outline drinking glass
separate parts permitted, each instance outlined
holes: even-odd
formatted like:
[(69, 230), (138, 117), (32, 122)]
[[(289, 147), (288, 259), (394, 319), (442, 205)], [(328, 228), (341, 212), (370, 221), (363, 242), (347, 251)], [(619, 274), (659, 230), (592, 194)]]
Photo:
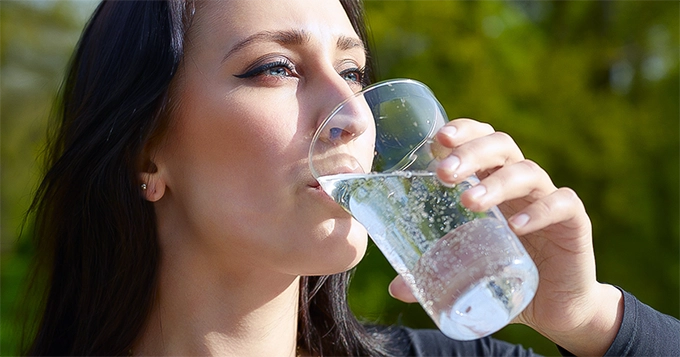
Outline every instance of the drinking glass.
[(443, 108), (429, 88), (416, 80), (396, 79), (378, 83), (368, 87), (338, 105), (318, 128), (312, 140), (309, 153), (311, 171), (325, 192), (365, 227), (369, 235), (394, 268), (403, 278), (421, 305), (444, 334), (457, 340), (470, 340), (489, 335), (506, 325), (526, 307), (534, 296), (538, 283), (538, 273), (535, 265), (497, 207), (484, 212), (472, 212), (460, 203), (461, 193), (480, 182), (474, 175), (457, 185), (446, 185), (439, 181), (435, 173), (437, 162), (451, 152), (436, 141), (435, 134), (448, 120)]

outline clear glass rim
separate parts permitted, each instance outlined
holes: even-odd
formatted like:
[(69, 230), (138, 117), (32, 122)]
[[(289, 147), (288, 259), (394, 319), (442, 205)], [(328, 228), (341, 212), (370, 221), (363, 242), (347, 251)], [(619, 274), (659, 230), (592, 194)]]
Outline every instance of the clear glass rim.
[(358, 97), (362, 96), (366, 93), (381, 87), (397, 84), (412, 84), (428, 91), (434, 98), (434, 94), (431, 89), (421, 82), (413, 79), (403, 78), (395, 78), (376, 82), (355, 93), (342, 101), (332, 110), (315, 130), (315, 132), (310, 142), (310, 146), (308, 154), (309, 165), (313, 176), (315, 177), (319, 177), (319, 173), (314, 168), (312, 164), (313, 161), (314, 147), (312, 143), (316, 142), (322, 131), (320, 129), (324, 127), (332, 117), (340, 111), (344, 105)]

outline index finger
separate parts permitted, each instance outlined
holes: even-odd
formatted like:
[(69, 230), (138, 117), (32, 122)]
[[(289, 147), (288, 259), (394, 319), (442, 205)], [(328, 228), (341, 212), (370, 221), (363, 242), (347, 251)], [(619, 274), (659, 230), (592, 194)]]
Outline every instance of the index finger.
[(451, 121), (441, 128), (436, 135), (436, 140), (444, 146), (446, 147), (453, 148), (471, 140), (481, 137), (489, 135), (495, 132), (494, 128), (490, 124), (481, 122), (467, 118), (459, 118)]

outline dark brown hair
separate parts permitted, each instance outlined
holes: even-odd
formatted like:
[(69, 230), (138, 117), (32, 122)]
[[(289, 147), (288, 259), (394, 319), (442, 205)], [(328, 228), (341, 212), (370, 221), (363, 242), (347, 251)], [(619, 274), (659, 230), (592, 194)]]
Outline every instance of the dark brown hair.
[[(35, 242), (37, 250), (34, 284), (44, 288), (36, 328), (24, 353), (31, 355), (126, 355), (139, 334), (154, 302), (158, 281), (159, 250), (153, 205), (142, 198), (137, 176), (139, 160), (146, 143), (167, 125), (163, 112), (167, 102), (168, 88), (182, 58), (184, 37), (193, 16), (193, 3), (188, 0), (160, 1), (105, 1), (100, 4), (86, 26), (72, 58), (61, 90), (46, 159), (48, 169), (37, 191), (31, 210), (35, 217)], [(303, 277), (301, 281), (298, 344), (308, 352), (320, 355), (380, 355), (384, 353), (379, 336), (369, 333), (356, 319), (348, 308), (346, 294), (350, 272), (318, 277)], [(362, 6), (358, 0), (342, 0), (342, 4), (358, 34), (367, 43)]]

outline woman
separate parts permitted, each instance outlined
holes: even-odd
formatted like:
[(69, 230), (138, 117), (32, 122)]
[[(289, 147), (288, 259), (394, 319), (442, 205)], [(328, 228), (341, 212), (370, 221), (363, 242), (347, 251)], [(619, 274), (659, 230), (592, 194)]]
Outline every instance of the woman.
[[(309, 140), (317, 125), (336, 103), (362, 88), (371, 74), (359, 4), (355, 1), (317, 0), (251, 0), (176, 2), (105, 2), (100, 5), (81, 38), (64, 87), (62, 108), (49, 159), (50, 168), (34, 200), (40, 263), (48, 279), (44, 309), (29, 355), (234, 355), (241, 356), (454, 354), (531, 354), (518, 347), (490, 339), (463, 343), (445, 339), (435, 332), (390, 328), (365, 328), (350, 314), (345, 298), (348, 272), (362, 258), (368, 237), (361, 226), (317, 189), (306, 162)], [(622, 353), (620, 328), (627, 329), (622, 291), (596, 281), (589, 220), (579, 199), (570, 189), (557, 189), (543, 170), (525, 159), (510, 137), (474, 120), (453, 120), (438, 135), (439, 142), (454, 149), (437, 170), (441, 180), (450, 184), (475, 172), (485, 179), (464, 196), (466, 206), (479, 211), (501, 203), (515, 232), (524, 239), (539, 267), (542, 280), (535, 300), (518, 319), (574, 354)], [(391, 286), (392, 294), (408, 302), (412, 297), (398, 278)], [(663, 316), (657, 319), (667, 326), (678, 322)], [(625, 306), (638, 303), (626, 294)]]

